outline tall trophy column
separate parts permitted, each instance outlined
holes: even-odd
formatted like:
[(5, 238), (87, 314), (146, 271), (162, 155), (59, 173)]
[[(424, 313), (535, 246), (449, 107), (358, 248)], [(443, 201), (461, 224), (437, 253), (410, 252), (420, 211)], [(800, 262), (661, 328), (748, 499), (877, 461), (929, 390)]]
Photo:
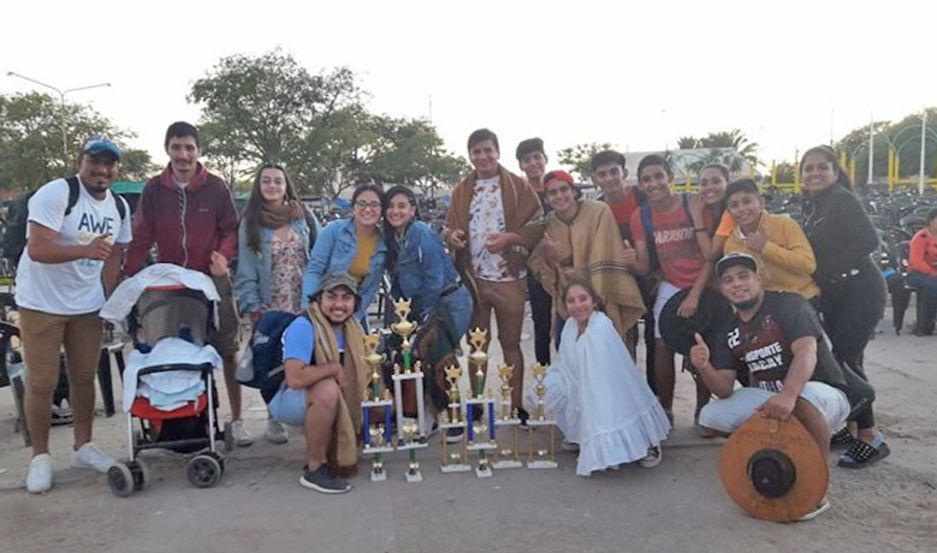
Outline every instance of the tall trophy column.
[(487, 452), (498, 449), (495, 437), (495, 400), (492, 393), (485, 394), (485, 378), (488, 360), (488, 356), (484, 349), (487, 341), (487, 331), (477, 328), (469, 333), (469, 342), (473, 349), (469, 356), (469, 363), (474, 368), (475, 382), (474, 396), (466, 401), (466, 410), (468, 451), (478, 451), (478, 456), (475, 471), (477, 477), (483, 478), (492, 477), (491, 467)]
[(507, 437), (499, 429), (499, 437), (496, 441), (498, 447), (495, 453), (495, 461), (491, 464), (495, 469), (518, 468), (523, 466), (519, 458), (518, 449), (519, 445), (518, 428), (521, 422), (518, 416), (517, 409), (512, 409), (511, 390), (510, 382), (514, 369), (513, 365), (502, 365), (499, 369), (498, 374), (501, 381), (498, 415), (494, 423), (497, 428), (510, 431)]
[(527, 469), (540, 469), (557, 468), (558, 464), (555, 459), (555, 437), (556, 421), (551, 414), (546, 413), (544, 404), (547, 389), (544, 382), (548, 368), (536, 362), (532, 367), (532, 373), (536, 382), (534, 389), (537, 397), (534, 415), (528, 419), (527, 425), (533, 428), (540, 427), (547, 427), (547, 444), (535, 446), (535, 432), (528, 432), (528, 444), (529, 450), (527, 462)]
[[(446, 392), (448, 399), (448, 403), (446, 411), (440, 414), (440, 422), (439, 427), (441, 432), (442, 454), (441, 472), (445, 473), (464, 472), (471, 470), (467, 460), (465, 430), (467, 425), (463, 412), (459, 387), (459, 381), (462, 375), (462, 369), (457, 365), (452, 365), (444, 369), (445, 377), (449, 387)], [(461, 439), (455, 447), (455, 451), (450, 451), (447, 437), (448, 431), (453, 428), (458, 429), (461, 435)]]
[(389, 390), (385, 390), (381, 394), (381, 366), (384, 360), (384, 355), (376, 353), (380, 340), (378, 333), (374, 332), (364, 337), (364, 342), (367, 353), (364, 360), (370, 368), (369, 385), (366, 392), (366, 400), (361, 402), (363, 433), (363, 454), (372, 456), (370, 477), (371, 481), (386, 481), (386, 476), (382, 454), (394, 451), (391, 428), (393, 405)]
[[(410, 300), (399, 299), (395, 304), (395, 312), (399, 320), (391, 326), (391, 330), (402, 338), (402, 355), (403, 367), (395, 363), (392, 377), (394, 385), (394, 397), (396, 410), (397, 432), (396, 449), (408, 451), (408, 469), (405, 475), (407, 482), (422, 482), (422, 475), (416, 454), (417, 450), (429, 446), (425, 438), (426, 434), (424, 388), (424, 374), (421, 369), (421, 362), (412, 360), (412, 344), (409, 337), (416, 329), (416, 325), (408, 320), (411, 304)], [(412, 393), (416, 395), (416, 421), (411, 419), (404, 420), (404, 393)], [(404, 387), (404, 382), (412, 382), (412, 386)]]

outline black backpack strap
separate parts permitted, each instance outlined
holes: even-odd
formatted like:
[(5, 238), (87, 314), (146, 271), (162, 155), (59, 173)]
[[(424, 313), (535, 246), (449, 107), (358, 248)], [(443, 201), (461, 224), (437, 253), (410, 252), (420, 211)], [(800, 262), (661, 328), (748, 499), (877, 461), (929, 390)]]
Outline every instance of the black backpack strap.
[(126, 218), (128, 207), (125, 199), (121, 195), (111, 193), (114, 198), (121, 222), (123, 223)]
[(73, 208), (77, 203), (80, 192), (80, 184), (77, 176), (72, 176), (65, 179), (69, 187), (69, 193), (67, 206), (64, 215), (68, 216)]
[(655, 270), (660, 266), (655, 244), (653, 223), (650, 204), (646, 202), (639, 205), (639, 211), (642, 224), (644, 230), (649, 258), (649, 262), (651, 270)]
[(683, 192), (681, 195), (682, 204), (686, 215), (688, 220), (693, 228), (697, 228), (689, 207), (689, 195), (687, 192)]

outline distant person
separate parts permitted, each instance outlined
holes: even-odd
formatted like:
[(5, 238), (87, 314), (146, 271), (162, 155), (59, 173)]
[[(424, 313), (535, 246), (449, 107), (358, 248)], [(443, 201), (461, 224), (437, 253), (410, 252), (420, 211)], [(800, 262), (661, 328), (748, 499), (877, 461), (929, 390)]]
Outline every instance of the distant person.
[[(534, 328), (534, 348), (536, 361), (547, 366), (550, 362), (550, 339), (552, 320), (552, 297), (545, 289), (531, 271), (527, 276), (528, 294)], [(537, 193), (543, 210), (545, 214), (549, 213), (550, 209), (543, 187), (543, 178), (546, 171), (545, 167), (548, 160), (542, 139), (538, 138), (530, 138), (520, 142), (516, 149), (516, 158), (530, 185)]]
[(357, 280), (357, 288), (359, 299), (355, 317), (367, 329), (367, 310), (379, 291), (383, 279), (387, 249), (380, 224), (384, 197), (382, 188), (374, 184), (362, 184), (355, 189), (352, 196), (352, 217), (330, 222), (318, 236), (303, 278), (302, 289), (302, 307), (306, 306), (309, 297), (320, 291), (323, 277), (329, 274), (348, 274)]
[(728, 208), (734, 227), (724, 245), (725, 254), (740, 252), (748, 254), (756, 259), (763, 282), (764, 289), (769, 291), (797, 293), (809, 301), (819, 297), (820, 289), (811, 277), (816, 269), (816, 262), (812, 248), (799, 224), (785, 214), (774, 215), (765, 210), (764, 201), (756, 184), (751, 179), (742, 179), (731, 183), (725, 191)]
[(909, 257), (907, 283), (916, 288), (923, 306), (919, 311), (915, 331), (916, 335), (933, 335), (935, 325), (935, 312), (937, 312), (937, 209), (932, 209), (927, 213), (926, 226), (917, 232), (912, 239), (909, 246)]
[[(266, 164), (258, 170), (239, 228), (238, 241), (238, 261), (234, 284), (234, 290), (240, 314), (248, 316), (254, 325), (266, 311), (301, 312), (302, 279), (309, 259), (310, 244), (314, 241), (318, 224), (301, 202), (284, 168), (274, 164)], [(286, 430), (278, 421), (269, 418), (265, 435), (271, 443), (284, 443), (289, 440)]]
[(576, 474), (586, 477), (593, 472), (617, 467), (621, 464), (637, 461), (645, 468), (652, 468), (661, 462), (662, 456), (660, 444), (666, 438), (671, 426), (660, 404), (638, 373), (633, 360), (612, 320), (602, 312), (602, 300), (588, 282), (572, 280), (561, 298), (570, 317), (565, 321), (556, 361), (550, 368), (545, 381), (547, 391), (546, 408), (556, 413), (557, 424), (565, 436), (563, 447), (568, 450), (579, 450)]
[[(880, 271), (869, 256), (879, 245), (879, 237), (860, 201), (853, 193), (850, 180), (839, 166), (835, 152), (825, 145), (808, 149), (801, 159), (800, 167), (805, 193), (805, 203), (803, 228), (815, 254), (817, 265), (814, 279), (820, 287), (820, 310), (824, 327), (831, 342), (834, 355), (867, 381), (863, 365), (864, 351), (884, 313), (886, 298), (886, 284)], [(863, 468), (888, 456), (889, 450), (882, 434), (876, 430), (872, 404), (856, 415), (846, 428), (839, 430), (833, 437), (833, 445), (847, 448), (837, 464), (851, 468)]]
[(170, 263), (202, 272), (211, 277), (220, 296), (218, 328), (212, 331), (209, 341), (223, 359), (225, 381), (232, 417), (232, 431), (237, 445), (246, 446), (253, 442), (243, 423), (240, 385), (236, 378), (239, 321), (234, 303), (229, 263), (237, 252), (238, 217), (231, 192), (224, 180), (210, 172), (198, 161), (201, 151), (199, 132), (193, 125), (180, 121), (168, 126), (163, 146), (170, 159), (168, 166), (158, 175), (151, 178), (143, 189), (133, 221), (134, 239), (128, 250), (124, 273), (130, 277), (142, 269), (155, 242), (158, 262)]
[[(498, 336), (505, 362), (515, 367), (511, 381), (513, 407), (518, 409), (520, 418), (526, 424), (528, 415), (522, 404), (524, 363), (520, 341), (527, 295), (526, 264), (530, 251), (539, 241), (543, 233), (542, 208), (536, 191), (522, 178), (509, 172), (499, 164), (500, 154), (497, 136), (489, 129), (478, 129), (469, 136), (467, 147), (474, 170), (454, 188), (446, 219), (445, 238), (454, 256), (457, 270), (474, 293), (474, 309), (471, 324), (473, 328), (489, 329), (492, 309), (497, 320)], [(473, 390), (476, 385), (474, 371), (469, 371)]]
[(128, 205), (109, 190), (118, 174), (121, 151), (110, 139), (97, 136), (86, 141), (77, 160), (78, 173), (73, 177), (51, 181), (38, 189), (28, 202), (27, 244), (17, 269), (16, 303), (18, 307), (20, 332), (27, 367), (25, 409), (26, 424), (31, 436), (33, 455), (26, 480), (27, 491), (42, 494), (52, 488), (54, 468), (49, 451), (49, 437), (52, 397), (59, 379), (60, 354), (64, 348), (69, 385), (69, 401), (74, 417), (74, 465), (106, 473), (115, 460), (91, 442), (95, 397), (94, 382), (100, 356), (103, 324), (97, 314), (119, 279), (122, 254), (132, 237)]
[[(710, 349), (698, 334), (690, 353), (691, 362), (717, 399), (704, 406), (699, 415), (700, 426), (722, 433), (731, 433), (757, 412), (768, 418), (784, 420), (795, 417), (816, 440), (824, 461), (829, 457), (831, 432), (843, 425), (850, 411), (850, 404), (846, 394), (846, 380), (841, 368), (826, 344), (823, 331), (811, 306), (797, 294), (781, 292), (765, 292), (755, 258), (738, 252), (725, 256), (715, 266), (722, 293), (736, 308), (736, 315), (724, 328), (720, 339)], [(806, 518), (810, 518), (830, 508), (825, 498)], [(748, 387), (733, 389), (737, 378), (748, 382)]]
[[(638, 166), (638, 177), (648, 201), (647, 206), (633, 213), (630, 224), (636, 252), (635, 270), (638, 274), (647, 275), (659, 269), (662, 279), (658, 286), (654, 306), (656, 348), (655, 355), (655, 377), (656, 391), (664, 408), (671, 420), (675, 379), (674, 355), (660, 335), (660, 317), (667, 302), (681, 290), (689, 288), (689, 292), (678, 308), (677, 315), (684, 318), (692, 317), (698, 310), (700, 297), (711, 276), (711, 265), (706, 263), (703, 253), (703, 245), (691, 214), (692, 203), (700, 200), (695, 196), (674, 194), (671, 188), (673, 175), (668, 162), (661, 155), (654, 154), (643, 157)], [(698, 379), (696, 414), (710, 395)]]
[(268, 406), (274, 418), (286, 424), (303, 428), (306, 440), (306, 463), (298, 480), (301, 486), (323, 493), (336, 494), (350, 491), (352, 486), (338, 474), (353, 467), (357, 461), (356, 429), (361, 427), (361, 402), (364, 391), (362, 384), (368, 382), (368, 369), (364, 359), (364, 332), (354, 315), (357, 309), (357, 279), (346, 274), (326, 276), (321, 282), (319, 291), (312, 297), (305, 315), (297, 317), (283, 332), (284, 381)]

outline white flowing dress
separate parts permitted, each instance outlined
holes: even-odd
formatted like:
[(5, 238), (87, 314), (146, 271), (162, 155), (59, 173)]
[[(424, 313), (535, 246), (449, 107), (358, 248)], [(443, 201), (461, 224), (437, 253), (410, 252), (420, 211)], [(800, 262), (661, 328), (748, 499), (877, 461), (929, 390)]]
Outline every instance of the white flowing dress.
[(547, 388), (544, 406), (555, 414), (558, 426), (568, 440), (579, 443), (580, 451), (577, 466), (577, 475), (588, 475), (592, 472), (639, 460), (647, 455), (648, 448), (660, 444), (666, 437), (671, 427), (668, 419), (659, 402), (637, 370), (635, 363), (608, 317), (597, 310), (590, 316), (584, 333), (578, 337), (578, 323), (572, 316), (565, 322), (557, 359), (550, 368), (544, 382)]

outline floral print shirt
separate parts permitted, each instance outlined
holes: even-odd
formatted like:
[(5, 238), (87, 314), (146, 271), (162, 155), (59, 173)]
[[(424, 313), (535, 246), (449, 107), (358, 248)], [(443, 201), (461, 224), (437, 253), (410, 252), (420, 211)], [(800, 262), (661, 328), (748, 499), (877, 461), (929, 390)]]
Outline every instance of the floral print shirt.
[(305, 269), (303, 258), (302, 243), (299, 236), (291, 228), (286, 238), (281, 238), (276, 234), (272, 235), (271, 254), (272, 268), (270, 281), (271, 291), (271, 298), (268, 304), (263, 306), (263, 311), (277, 310), (297, 313), (301, 312), (301, 296), (302, 280)]
[(475, 182), (474, 193), (469, 210), (469, 233), (472, 270), (475, 277), (483, 280), (497, 282), (510, 282), (526, 276), (523, 272), (516, 278), (509, 273), (507, 261), (502, 254), (489, 252), (486, 248), (486, 243), (490, 235), (504, 232), (506, 224), (499, 176), (489, 179), (479, 179)]

